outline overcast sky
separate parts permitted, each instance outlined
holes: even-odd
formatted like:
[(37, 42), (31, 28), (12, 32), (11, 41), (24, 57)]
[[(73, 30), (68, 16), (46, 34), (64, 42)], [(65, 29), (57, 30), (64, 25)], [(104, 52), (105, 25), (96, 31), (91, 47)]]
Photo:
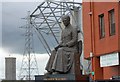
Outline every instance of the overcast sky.
[[(21, 28), (18, 27), (25, 25), (25, 21), (20, 18), (23, 18), (27, 16), (27, 11), (29, 11), (33, 12), (35, 9), (43, 0), (25, 0), (27, 1), (22, 0), (18, 0), (18, 2), (15, 1), (17, 0), (4, 0), (4, 2), (3, 0), (1, 4), (0, 2), (0, 32), (1, 30), (0, 39), (0, 79), (4, 78), (5, 74), (4, 76), (4, 70), (5, 68), (3, 63), (6, 56), (7, 58), (9, 55), (13, 56), (17, 58), (17, 75), (19, 72), (19, 70), (22, 58), (22, 55), (24, 51), (25, 37), (23, 35), (25, 32), (25, 30)], [(46, 53), (45, 50), (36, 36), (34, 36), (35, 38), (34, 44), (35, 46), (35, 51), (37, 54), (36, 53), (39, 69), (40, 74), (43, 74), (45, 72), (44, 68), (46, 64), (49, 57)], [(78, 0), (73, 0), (76, 1), (80, 1)], [(42, 1), (40, 2), (37, 1)], [(49, 37), (48, 39), (50, 39)], [(1, 45), (2, 43), (2, 47)]]
[[(24, 51), (25, 37), (22, 35), (25, 33), (25, 29), (19, 28), (21, 26), (25, 25), (26, 22), (20, 18), (23, 18), (27, 16), (27, 11), (31, 11), (32, 12), (37, 6), (38, 5), (41, 3), (39, 2), (40, 3), (36, 2), (3, 2), (2, 5), (2, 49), (1, 53), (2, 52), (0, 57), (1, 59), (0, 58), (1, 63), (0, 61), (1, 66), (0, 69), (0, 77), (3, 78), (4, 76), (4, 66), (2, 62), (4, 62), (4, 58), (9, 56), (7, 55), (9, 55), (13, 56), (17, 58), (17, 74), (19, 74), (20, 67), (22, 59), (22, 55)], [(38, 45), (36, 49), (39, 49), (36, 51), (42, 52), (40, 53), (36, 55), (37, 57), (37, 61), (42, 63), (40, 63), (38, 64), (40, 73), (43, 74), (43, 72), (46, 62), (47, 61), (49, 56), (46, 54), (43, 55), (44, 52), (45, 53), (44, 49), (41, 47), (39, 46), (41, 46), (40, 42), (37, 41), (37, 43)], [(43, 54), (41, 55), (40, 55), (41, 53)]]
[[(40, 4), (41, 3), (33, 2), (35, 3), (31, 2), (6, 2), (2, 4), (2, 28), (3, 26), (2, 31), (2, 48), (7, 51), (11, 53), (11, 54), (14, 53), (19, 54), (20, 52), (20, 55), (23, 51), (24, 49), (25, 39), (24, 41), (25, 37), (26, 36), (22, 36), (25, 35), (25, 29), (21, 28), (18, 28), (25, 25), (26, 23), (26, 21), (20, 18), (28, 17), (27, 16), (27, 11), (29, 11), (33, 12), (34, 9), (35, 11), (36, 6)], [(42, 46), (40, 42), (39, 43), (37, 38), (36, 37), (34, 33), (34, 40), (35, 38), (34, 46), (37, 46), (35, 47), (36, 53), (45, 53), (45, 49)]]

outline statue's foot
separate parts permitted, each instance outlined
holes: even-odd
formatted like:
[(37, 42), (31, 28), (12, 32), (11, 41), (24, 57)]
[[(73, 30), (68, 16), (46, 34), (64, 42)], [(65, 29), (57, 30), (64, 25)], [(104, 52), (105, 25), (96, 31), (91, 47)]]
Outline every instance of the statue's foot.
[(45, 75), (53, 74), (51, 73), (53, 72), (49, 72), (45, 73)]
[(51, 74), (61, 74), (58, 72), (54, 72)]

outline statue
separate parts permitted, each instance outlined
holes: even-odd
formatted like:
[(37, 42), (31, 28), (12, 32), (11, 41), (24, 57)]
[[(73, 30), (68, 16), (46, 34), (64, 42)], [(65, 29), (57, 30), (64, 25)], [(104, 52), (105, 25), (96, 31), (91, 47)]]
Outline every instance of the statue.
[(51, 54), (50, 58), (46, 66), (46, 70), (47, 70), (49, 74), (57, 74), (59, 73), (62, 74), (60, 73), (64, 74), (69, 72), (70, 71), (73, 64), (74, 57), (73, 57), (75, 52), (76, 54), (78, 51), (77, 47), (77, 43), (78, 37), (77, 28), (73, 28), (71, 24), (70, 23), (70, 17), (68, 15), (64, 15), (62, 18), (62, 21), (65, 26), (66, 27), (62, 30), (61, 37), (61, 41), (57, 47), (56, 46), (55, 50), (52, 51)]

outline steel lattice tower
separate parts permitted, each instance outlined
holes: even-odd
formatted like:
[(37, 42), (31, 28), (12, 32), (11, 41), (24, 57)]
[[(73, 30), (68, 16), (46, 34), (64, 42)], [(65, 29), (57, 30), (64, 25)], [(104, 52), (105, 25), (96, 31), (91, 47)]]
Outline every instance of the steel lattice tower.
[(25, 28), (26, 29), (25, 36), (25, 47), (23, 55), (22, 64), (21, 65), (19, 79), (24, 80), (34, 80), (34, 75), (38, 75), (39, 73), (36, 59), (35, 54), (33, 47), (33, 31), (30, 18), (30, 11), (28, 11), (28, 16), (25, 18), (24, 18), (26, 21), (26, 25), (20, 28)]

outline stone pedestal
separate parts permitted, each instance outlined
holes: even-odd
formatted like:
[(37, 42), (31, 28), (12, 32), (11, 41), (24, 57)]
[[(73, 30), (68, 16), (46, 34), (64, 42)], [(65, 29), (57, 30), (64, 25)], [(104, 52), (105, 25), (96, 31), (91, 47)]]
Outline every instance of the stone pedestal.
[(77, 82), (75, 81), (80, 82), (89, 82), (89, 80), (88, 76), (83, 76), (85, 75), (80, 76), (82, 75), (76, 76), (73, 74), (53, 74), (51, 75), (39, 75), (35, 76), (35, 82), (46, 82), (53, 81), (51, 82), (56, 81), (58, 81), (63, 82), (61, 81), (66, 82), (68, 81), (75, 82), (73, 81)]

